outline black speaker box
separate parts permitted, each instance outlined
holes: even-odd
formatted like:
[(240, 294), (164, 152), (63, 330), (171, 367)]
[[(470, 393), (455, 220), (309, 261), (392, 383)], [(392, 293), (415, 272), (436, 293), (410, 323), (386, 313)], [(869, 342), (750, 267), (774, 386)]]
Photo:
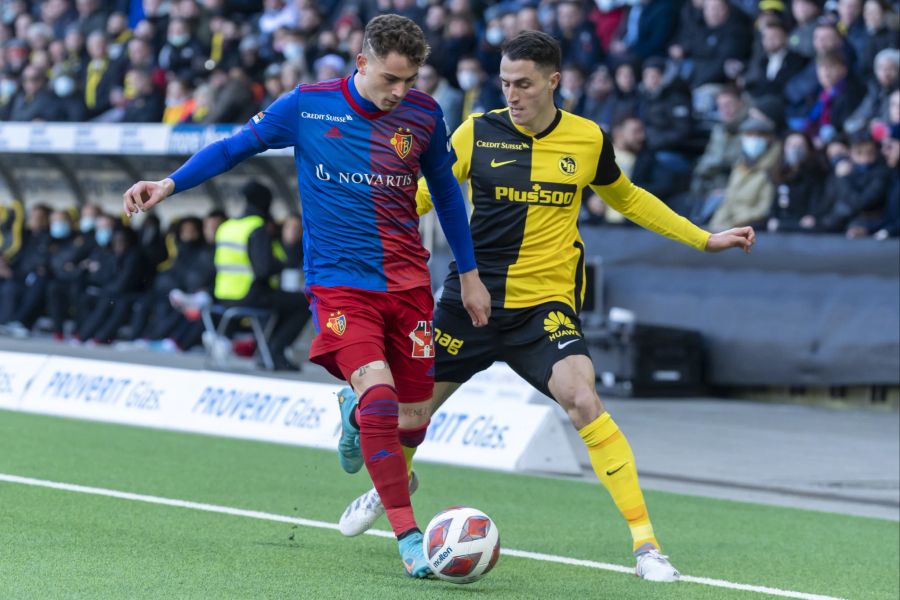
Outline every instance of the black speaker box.
[(658, 397), (703, 395), (704, 391), (704, 371), (705, 357), (702, 335), (698, 331), (642, 324), (613, 324), (585, 333), (597, 374), (597, 388), (601, 395), (632, 397), (654, 396)]

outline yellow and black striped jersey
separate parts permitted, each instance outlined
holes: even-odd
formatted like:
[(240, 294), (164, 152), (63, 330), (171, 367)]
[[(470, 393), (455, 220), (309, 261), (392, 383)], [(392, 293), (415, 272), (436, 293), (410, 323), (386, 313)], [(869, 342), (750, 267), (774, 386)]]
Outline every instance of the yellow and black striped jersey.
[[(704, 249), (709, 234), (676, 214), (651, 194), (633, 185), (618, 169), (611, 143), (596, 123), (558, 109), (554, 122), (540, 134), (531, 132), (511, 122), (508, 108), (470, 116), (451, 136), (457, 159), (452, 169), (459, 183), (469, 183), (469, 197), (473, 204), (470, 225), (480, 277), (490, 291), (494, 308), (520, 309), (554, 301), (566, 303), (579, 312), (584, 298), (584, 246), (577, 225), (583, 190), (590, 185), (611, 206), (639, 224), (699, 249)], [(458, 274), (454, 263), (444, 287), (445, 298), (459, 299)], [(417, 202), (420, 215), (431, 209), (431, 198), (424, 180), (420, 180)]]

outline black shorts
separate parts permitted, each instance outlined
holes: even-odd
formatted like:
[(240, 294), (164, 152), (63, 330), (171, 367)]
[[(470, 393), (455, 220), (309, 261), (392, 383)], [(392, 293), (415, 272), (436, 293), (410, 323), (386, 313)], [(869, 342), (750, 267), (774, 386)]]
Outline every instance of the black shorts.
[(489, 367), (496, 361), (504, 361), (519, 375), (542, 393), (550, 397), (549, 382), (554, 364), (568, 355), (590, 355), (583, 335), (580, 321), (572, 308), (565, 304), (553, 302), (522, 309), (493, 309), (488, 325), (477, 329), (461, 304), (441, 300), (434, 310), (434, 339), (436, 352), (435, 381), (464, 383), (475, 374)]

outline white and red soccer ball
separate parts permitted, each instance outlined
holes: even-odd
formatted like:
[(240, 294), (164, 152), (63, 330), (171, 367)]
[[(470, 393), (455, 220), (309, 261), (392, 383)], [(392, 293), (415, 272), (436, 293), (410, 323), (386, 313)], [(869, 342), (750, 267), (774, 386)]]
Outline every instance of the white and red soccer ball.
[(494, 522), (483, 512), (473, 508), (456, 506), (438, 513), (429, 523), (423, 535), (423, 550), (436, 577), (448, 581), (461, 584), (474, 582), (484, 576), (495, 566), (500, 554), (500, 541), (499, 532)]

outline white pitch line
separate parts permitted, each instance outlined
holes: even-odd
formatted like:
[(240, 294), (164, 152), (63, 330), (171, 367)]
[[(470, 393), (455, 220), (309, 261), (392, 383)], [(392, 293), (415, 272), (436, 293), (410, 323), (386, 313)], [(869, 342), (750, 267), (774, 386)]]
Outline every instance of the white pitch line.
[[(116, 490), (51, 481), (0, 473), (0, 481), (19, 484), (148, 503), (276, 522), (281, 522), (316, 528), (338, 530), (337, 524), (270, 513), (217, 505), (120, 491)], [(844, 600), (837, 597), (786, 590), (764, 586), (737, 583), (724, 580), (682, 575), (681, 580), (685, 582), (804, 600)], [(634, 573), (633, 567), (506, 548), (502, 548), (501, 553), (508, 556), (630, 574)], [(392, 533), (380, 530), (369, 530), (367, 534), (379, 537), (394, 538)]]

